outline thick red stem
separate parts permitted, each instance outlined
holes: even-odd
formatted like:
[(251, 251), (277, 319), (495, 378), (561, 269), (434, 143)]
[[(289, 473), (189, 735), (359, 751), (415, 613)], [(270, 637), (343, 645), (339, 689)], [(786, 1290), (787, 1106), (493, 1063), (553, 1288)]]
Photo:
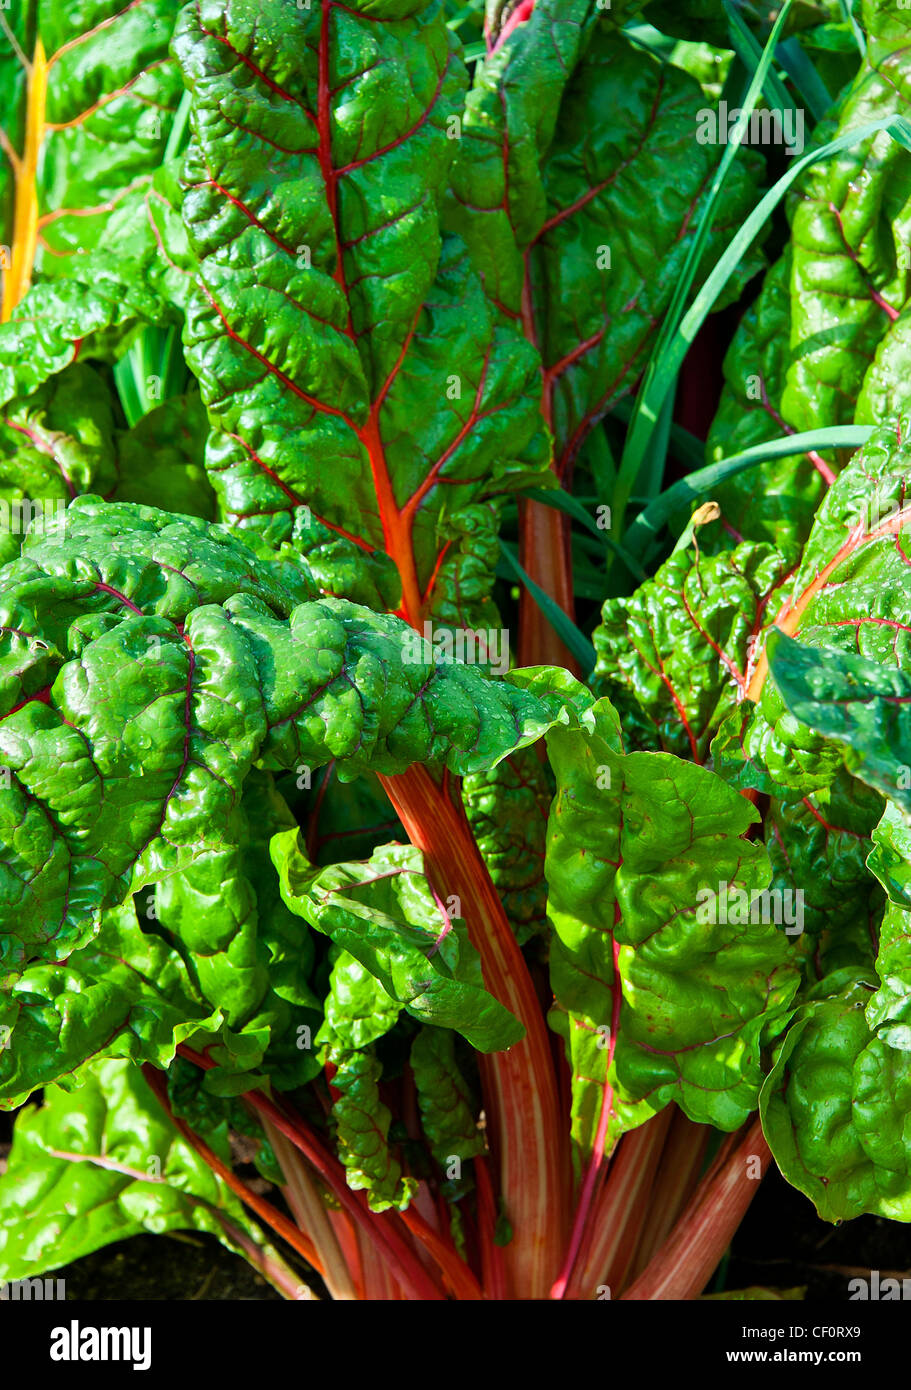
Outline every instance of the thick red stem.
[[(613, 972), (612, 995), (612, 1012), (609, 1041), (605, 1063), (605, 1080), (598, 1122), (594, 1139), (592, 1154), (585, 1174), (573, 1223), (569, 1246), (559, 1277), (551, 1290), (551, 1297), (557, 1299), (565, 1298), (577, 1266), (590, 1214), (608, 1162), (605, 1150), (609, 1123), (613, 1108), (614, 1091), (610, 1076), (618, 1037), (622, 996), (622, 988), (619, 965), (619, 943), (614, 936), (612, 942)], [(615, 904), (615, 925), (619, 918), (619, 906)]]
[(748, 1208), (771, 1161), (771, 1155), (757, 1117), (738, 1143), (725, 1149), (697, 1190), (691, 1205), (643, 1273), (622, 1296), (623, 1300), (640, 1301), (694, 1300), (702, 1293), (723, 1255)]
[(653, 1188), (653, 1198), (639, 1230), (634, 1260), (627, 1277), (631, 1280), (638, 1278), (667, 1237), (693, 1196), (699, 1182), (711, 1131), (711, 1126), (695, 1123), (673, 1105), (667, 1109), (674, 1111), (669, 1133), (661, 1154), (661, 1161)]
[(566, 1145), (559, 1118), (556, 1084), (546, 1029), (531, 977), (464, 815), (423, 766), (415, 765), (406, 774), (380, 778), (413, 844), (425, 854), (430, 878), (441, 897), (458, 896), (471, 940), (480, 953), (485, 986), (525, 1027), (527, 1036), (509, 1050), (480, 1057), (486, 1111), (500, 1173), (500, 1189), (515, 1236), (504, 1250), (510, 1297), (525, 1299), (544, 1298), (556, 1271), (564, 1228)]
[(253, 1193), (181, 1118), (175, 1115), (170, 1106), (164, 1075), (150, 1064), (142, 1064), (143, 1074), (148, 1084), (180, 1134), (234, 1193), (309, 1263), (322, 1277), (324, 1272), (320, 1259), (311, 1241), (286, 1217), (257, 1194)]
[(638, 1238), (654, 1192), (654, 1184), (671, 1119), (669, 1106), (645, 1124), (622, 1138), (601, 1192), (594, 1205), (588, 1247), (570, 1289), (570, 1297), (589, 1299), (597, 1297), (597, 1287), (607, 1284), (615, 1298), (624, 1285), (635, 1254)]
[[(355, 1194), (348, 1188), (342, 1164), (325, 1147), (299, 1116), (292, 1116), (262, 1092), (254, 1089), (243, 1093), (243, 1098), (264, 1116), (300, 1150), (327, 1184), (343, 1208), (350, 1214), (367, 1237), (383, 1248), (384, 1254), (397, 1279), (413, 1298), (421, 1300), (440, 1300), (442, 1292), (423, 1268), (413, 1248), (393, 1222), (371, 1212), (361, 1193)], [(202, 1067), (209, 1068), (215, 1064), (210, 1059), (181, 1044), (178, 1049), (180, 1055)]]

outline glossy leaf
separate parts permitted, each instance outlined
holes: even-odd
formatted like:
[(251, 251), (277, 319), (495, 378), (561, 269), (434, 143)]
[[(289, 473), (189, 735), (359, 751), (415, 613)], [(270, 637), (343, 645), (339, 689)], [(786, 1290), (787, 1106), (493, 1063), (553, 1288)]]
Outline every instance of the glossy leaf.
[(316, 768), (334, 759), (346, 776), (366, 770), (399, 773), (416, 761), (440, 761), (459, 774), (491, 766), (511, 751), (538, 739), (559, 706), (490, 680), (465, 664), (436, 665), (415, 634), (393, 617), (378, 616), (340, 600), (308, 601), (312, 586), (301, 558), (290, 549), (268, 566), (222, 528), (144, 508), (86, 498), (74, 501), (57, 527), (26, 539), (22, 557), (0, 573), (0, 617), (5, 629), (0, 670), (6, 716), (0, 721), (0, 764), (7, 769), (0, 801), (3, 899), (0, 911), (7, 961), (24, 963), (35, 952), (64, 955), (93, 932), (98, 913), (145, 885), (237, 849), (240, 830), (232, 819), (238, 795), (254, 764), (271, 770)]
[(389, 996), (419, 1021), (457, 1029), (482, 1053), (511, 1046), (522, 1036), (521, 1025), (483, 988), (479, 959), (464, 930), (435, 897), (425, 877), (421, 854), (411, 846), (383, 846), (365, 863), (334, 864), (318, 870), (305, 856), (297, 832), (289, 829), (272, 840), (272, 857), (280, 876), (282, 895), (287, 906), (360, 962)]
[[(674, 1099), (692, 1120), (735, 1129), (753, 1108), (762, 1076), (760, 1042), (782, 1028), (798, 979), (792, 948), (783, 928), (761, 919), (761, 893), (771, 874), (763, 846), (742, 838), (757, 813), (710, 771), (662, 753), (621, 753), (615, 715), (606, 700), (594, 706), (594, 732), (556, 730), (547, 736), (558, 787), (548, 838), (549, 913), (556, 935), (552, 955), (552, 980), (573, 1069), (573, 1135), (583, 1153), (618, 1136)], [(735, 904), (740, 889), (746, 915)]]
[(751, 672), (752, 650), (766, 611), (787, 575), (782, 555), (771, 546), (745, 544), (715, 556), (690, 548), (674, 553), (655, 576), (628, 598), (608, 599), (594, 636), (598, 657), (595, 678), (618, 707), (628, 739), (638, 746), (663, 750), (703, 762), (713, 733), (746, 692)]
[(209, 1232), (231, 1245), (221, 1217), (262, 1243), (257, 1227), (248, 1225), (241, 1206), (203, 1160), (183, 1140), (150, 1091), (138, 1067), (126, 1061), (103, 1061), (81, 1071), (79, 1088), (72, 1095), (56, 1086), (46, 1089), (43, 1106), (30, 1106), (18, 1115), (7, 1171), (0, 1179), (0, 1275), (4, 1280), (26, 1278), (63, 1266), (114, 1241), (145, 1232), (196, 1230)]
[[(534, 394), (537, 356), (514, 329), (497, 321), (462, 243), (441, 233), (440, 206), (455, 146), (467, 75), (440, 6), (411, 0), (299, 9), (291, 0), (276, 0), (266, 28), (254, 0), (225, 7), (210, 0), (183, 12), (174, 49), (193, 96), (193, 136), (185, 169), (184, 218), (200, 263), (187, 326), (187, 359), (198, 377), (212, 425), (207, 460), (225, 519), (260, 531), (272, 544), (293, 539), (294, 512), (303, 505), (330, 528), (390, 557), (400, 573), (402, 612), (416, 622), (435, 609), (433, 591), (439, 583), (451, 598), (467, 508), (539, 479), (548, 453)], [(459, 621), (474, 627), (474, 606)], [(260, 168), (271, 169), (266, 190)]]

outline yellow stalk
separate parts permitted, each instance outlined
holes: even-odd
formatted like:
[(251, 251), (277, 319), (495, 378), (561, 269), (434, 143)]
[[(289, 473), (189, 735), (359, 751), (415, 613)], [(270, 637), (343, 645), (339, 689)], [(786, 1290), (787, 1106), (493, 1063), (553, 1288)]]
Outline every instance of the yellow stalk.
[(37, 174), (40, 151), (45, 131), (47, 80), (48, 65), (42, 39), (38, 37), (28, 77), (25, 145), (19, 168), (14, 168), (16, 192), (10, 269), (4, 273), (2, 305), (0, 322), (6, 322), (29, 288), (37, 246), (38, 220)]

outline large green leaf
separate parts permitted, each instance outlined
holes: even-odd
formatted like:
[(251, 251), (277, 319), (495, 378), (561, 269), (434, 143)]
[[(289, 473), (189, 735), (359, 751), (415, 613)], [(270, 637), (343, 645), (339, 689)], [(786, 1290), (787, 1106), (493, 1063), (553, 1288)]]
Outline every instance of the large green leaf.
[(258, 1229), (248, 1223), (239, 1202), (198, 1154), (183, 1140), (154, 1097), (137, 1066), (125, 1061), (104, 1061), (85, 1068), (78, 1075), (79, 1088), (73, 1095), (55, 1086), (46, 1088), (43, 1106), (28, 1106), (17, 1118), (7, 1170), (0, 1179), (0, 1279), (28, 1278), (61, 1267), (107, 1244), (139, 1233), (195, 1230), (210, 1232), (231, 1246), (222, 1218), (262, 1243)]
[(760, 1106), (765, 1134), (784, 1176), (813, 1200), (821, 1217), (837, 1222), (865, 1213), (911, 1221), (911, 1149), (908, 1142), (908, 1116), (911, 1109), (911, 1053), (893, 1048), (871, 1031), (865, 1016), (875, 979), (841, 972), (848, 979), (831, 978), (840, 988), (829, 997), (808, 1002), (789, 1032), (762, 1090)]
[(550, 960), (559, 1028), (567, 1039), (573, 1074), (573, 1137), (584, 1155), (597, 1141), (608, 1143), (673, 1100), (695, 1121), (735, 1129), (754, 1107), (762, 1077), (761, 1042), (781, 1029), (799, 977), (785, 925), (774, 926), (770, 903), (759, 898), (771, 875), (764, 847), (743, 837), (757, 817), (754, 809), (710, 771), (663, 753), (622, 753), (615, 711), (604, 699), (593, 708), (594, 728), (557, 729), (548, 734), (548, 748), (558, 784), (548, 835), (549, 913), (556, 935)]
[(280, 875), (282, 895), (287, 906), (351, 955), (378, 981), (385, 993), (419, 1021), (459, 1030), (478, 1051), (486, 1052), (509, 1047), (522, 1036), (522, 1026), (482, 985), (479, 957), (469, 941), (455, 903), (453, 916), (435, 895), (425, 876), (422, 854), (411, 846), (384, 845), (366, 862), (338, 863), (319, 869), (307, 859), (297, 832), (292, 829), (274, 836), (271, 855)]
[[(539, 480), (548, 454), (536, 400), (537, 355), (513, 326), (498, 321), (461, 241), (441, 234), (440, 205), (456, 140), (467, 75), (437, 0), (358, 0), (349, 6), (298, 7), (293, 0), (272, 0), (266, 24), (258, 0), (240, 0), (227, 9), (217, 0), (183, 11), (174, 49), (192, 95), (192, 140), (186, 163), (184, 218), (200, 264), (188, 317), (186, 355), (200, 382), (212, 425), (207, 460), (225, 520), (260, 531), (271, 543), (294, 539), (295, 514), (300, 506), (368, 551), (385, 551), (399, 570), (402, 612), (415, 622), (435, 609), (435, 589), (453, 600), (467, 511), (489, 496)], [(469, 602), (458, 622), (472, 627), (477, 608)]]
[(142, 507), (80, 498), (44, 534), (27, 537), (21, 558), (0, 572), (0, 685), (5, 713), (0, 722), (2, 889), (0, 936), (6, 968), (16, 969), (36, 954), (64, 956), (92, 933), (101, 909), (121, 903), (131, 891), (239, 847), (241, 832), (234, 814), (240, 790), (255, 763), (269, 770), (313, 770), (334, 759), (346, 777), (368, 769), (395, 775), (418, 761), (440, 761), (458, 775), (484, 768), (539, 737), (559, 711), (558, 704), (489, 680), (469, 665), (436, 664), (409, 627), (341, 600), (308, 601), (312, 586), (301, 557), (289, 549), (268, 566), (222, 528)]

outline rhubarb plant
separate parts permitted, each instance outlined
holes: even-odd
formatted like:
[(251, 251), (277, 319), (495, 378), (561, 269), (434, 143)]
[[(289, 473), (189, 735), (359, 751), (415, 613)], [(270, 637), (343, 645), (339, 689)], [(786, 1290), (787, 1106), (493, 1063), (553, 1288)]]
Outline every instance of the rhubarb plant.
[[(0, 1278), (37, 1274), (138, 1230), (204, 1229), (246, 1258), (288, 1298), (383, 1299), (693, 1299), (703, 1294), (771, 1162), (832, 1221), (866, 1213), (911, 1220), (911, 1163), (906, 1142), (911, 821), (907, 583), (904, 363), (911, 165), (906, 19), (884, 3), (762, 6), (539, 0), (458, 4), (429, 0), (94, 1), (65, 16), (38, 4), (0, 11), (3, 290), (0, 336), (0, 1103), (20, 1111), (0, 1194)], [(814, 67), (830, 30), (863, 42)]]

